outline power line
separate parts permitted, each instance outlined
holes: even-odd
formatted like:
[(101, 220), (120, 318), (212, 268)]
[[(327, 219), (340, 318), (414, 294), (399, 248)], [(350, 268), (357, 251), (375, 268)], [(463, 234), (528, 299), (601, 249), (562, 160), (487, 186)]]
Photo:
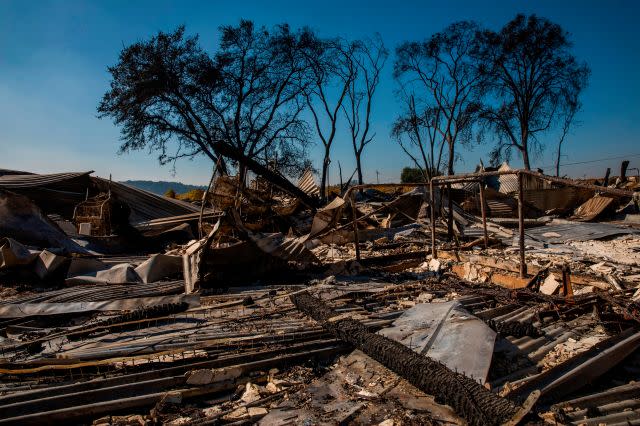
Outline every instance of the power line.
[[(567, 163), (561, 163), (560, 166), (567, 166), (585, 164), (606, 161), (622, 159), (626, 159), (630, 157), (639, 157), (640, 155), (640, 154), (630, 154), (628, 155), (605, 158), (600, 159), (583, 161), (579, 162)], [(539, 166), (542, 168), (556, 167), (554, 163), (553, 165)]]

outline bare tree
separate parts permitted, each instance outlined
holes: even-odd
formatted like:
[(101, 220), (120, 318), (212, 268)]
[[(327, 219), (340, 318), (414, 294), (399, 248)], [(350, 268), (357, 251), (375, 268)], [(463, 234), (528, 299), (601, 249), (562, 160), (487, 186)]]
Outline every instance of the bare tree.
[(558, 25), (542, 17), (518, 15), (497, 33), (490, 31), (484, 32), (483, 49), (480, 57), (490, 81), (491, 102), (482, 115), (488, 125), (499, 137), (491, 156), (494, 164), (503, 158), (509, 158), (512, 150), (516, 149), (521, 155), (526, 169), (531, 169), (530, 153), (543, 147), (538, 135), (550, 129), (559, 117), (565, 116), (568, 109), (586, 86), (590, 70), (586, 64), (578, 62), (570, 52), (571, 44), (568, 33)]
[(371, 143), (376, 134), (371, 132), (371, 115), (374, 97), (377, 88), (380, 80), (380, 75), (388, 57), (388, 51), (385, 47), (382, 39), (378, 33), (373, 38), (358, 42), (357, 48), (352, 56), (357, 72), (356, 76), (352, 79), (348, 89), (346, 101), (343, 105), (343, 111), (347, 120), (356, 162), (356, 168), (358, 176), (358, 183), (363, 185), (362, 154), (366, 146)]
[[(291, 172), (304, 166), (309, 129), (299, 115), (305, 107), (303, 95), (309, 83), (309, 66), (304, 55), (314, 37), (308, 30), (293, 31), (286, 25), (277, 26), (271, 30), (256, 28), (252, 22), (243, 20), (236, 26), (222, 26), (220, 45), (214, 57), (210, 57), (199, 45), (197, 36), (187, 37), (183, 26), (171, 33), (160, 32), (149, 40), (135, 43), (123, 49), (116, 65), (108, 69), (112, 77), (110, 90), (105, 93), (98, 107), (99, 117), (109, 117), (120, 126), (123, 142), (119, 151), (148, 148), (159, 152), (160, 163), (174, 162), (180, 158), (204, 155), (217, 162), (216, 142), (222, 142), (265, 164), (274, 157)], [(242, 166), (239, 173), (244, 177), (245, 170)]]
[(311, 113), (317, 134), (324, 147), (324, 154), (322, 166), (320, 192), (324, 200), (327, 195), (327, 182), (329, 166), (331, 161), (331, 149), (336, 135), (339, 113), (353, 80), (356, 76), (356, 64), (353, 59), (356, 44), (336, 39), (337, 40), (317, 40), (315, 49), (310, 52), (309, 59), (313, 78), (306, 95), (307, 105)]
[(565, 139), (569, 132), (570, 128), (574, 125), (575, 121), (575, 117), (576, 113), (580, 111), (581, 106), (577, 99), (573, 99), (575, 100), (570, 101), (564, 110), (565, 110), (563, 120), (561, 135), (559, 139), (557, 150), (556, 165), (556, 176), (559, 177), (560, 175), (560, 164), (562, 145)]
[[(402, 149), (410, 158), (423, 175), (423, 179), (427, 181), (432, 177), (438, 175), (442, 164), (444, 144), (444, 140), (438, 132), (439, 121), (442, 116), (441, 111), (437, 108), (428, 108), (419, 112), (416, 109), (415, 94), (398, 96), (407, 103), (405, 111), (395, 120), (391, 133)], [(417, 156), (415, 150), (419, 151)]]
[(394, 75), (396, 79), (405, 90), (400, 92), (401, 97), (415, 96), (415, 105), (414, 110), (431, 111), (430, 115), (434, 115), (439, 119), (420, 122), (421, 126), (432, 125), (448, 146), (447, 174), (453, 174), (456, 157), (456, 147), (459, 142), (465, 143), (471, 141), (473, 127), (476, 121), (480, 107), (479, 100), (482, 93), (483, 75), (478, 68), (478, 63), (473, 54), (478, 50), (479, 28), (475, 23), (463, 21), (451, 24), (441, 32), (435, 34), (423, 42), (405, 42), (396, 49), (396, 60), (394, 66)]

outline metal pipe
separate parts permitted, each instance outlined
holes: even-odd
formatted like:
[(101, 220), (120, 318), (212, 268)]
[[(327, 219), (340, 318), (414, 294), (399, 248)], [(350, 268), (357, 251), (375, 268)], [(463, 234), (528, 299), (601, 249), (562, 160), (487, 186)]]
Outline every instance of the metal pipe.
[(437, 259), (436, 238), (436, 232), (435, 225), (436, 227), (435, 208), (435, 196), (434, 192), (433, 179), (431, 179), (429, 183), (430, 189), (430, 208), (431, 216), (430, 220), (431, 224), (431, 250), (432, 258)]
[(432, 178), (438, 186), (445, 183), (452, 183), (470, 181), (474, 181), (484, 177), (498, 176), (516, 174), (523, 174), (534, 177), (541, 180), (546, 180), (550, 182), (568, 186), (583, 188), (592, 190), (600, 193), (604, 193), (624, 197), (632, 197), (635, 191), (624, 190), (599, 186), (576, 181), (569, 179), (555, 177), (529, 170), (520, 169), (512, 170), (485, 172), (444, 176), (440, 176)]
[(358, 225), (357, 216), (357, 212), (355, 200), (355, 193), (352, 192), (350, 195), (350, 200), (352, 208), (353, 221), (354, 241), (355, 245), (356, 257), (357, 261), (360, 261), (361, 259), (359, 244)]
[(484, 186), (484, 182), (480, 180), (479, 185), (479, 190), (480, 204), (482, 220), (484, 237), (484, 243), (485, 249), (488, 249), (488, 245), (489, 241), (488, 238), (488, 234), (486, 220), (486, 208), (485, 203)]
[(519, 242), (520, 264), (520, 278), (525, 278), (527, 274), (527, 267), (525, 262), (524, 221), (524, 199), (523, 201), (524, 193), (523, 194), (524, 189), (523, 174), (518, 172), (518, 183), (519, 187), (518, 192), (518, 211), (519, 233)]
[(213, 170), (212, 175), (207, 188), (203, 194), (201, 208), (198, 223), (198, 234), (200, 239), (204, 237), (202, 225), (205, 208), (207, 198), (212, 186), (216, 176), (216, 172), (220, 166), (220, 161), (222, 157), (220, 157)]

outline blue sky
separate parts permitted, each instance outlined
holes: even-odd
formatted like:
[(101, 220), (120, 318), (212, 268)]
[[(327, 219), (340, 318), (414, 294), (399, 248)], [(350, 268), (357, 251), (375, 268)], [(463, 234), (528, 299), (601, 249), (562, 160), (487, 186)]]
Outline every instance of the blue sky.
[[(474, 20), (487, 27), (497, 29), (519, 12), (539, 14), (559, 23), (572, 34), (575, 55), (589, 64), (592, 70), (590, 83), (583, 97), (584, 107), (578, 118), (581, 123), (567, 138), (564, 163), (587, 163), (565, 166), (561, 171), (573, 176), (601, 176), (607, 166), (619, 170), (620, 157), (628, 157), (633, 168), (640, 166), (640, 25), (640, 1), (479, 1), (475, 0), (404, 2), (376, 1), (218, 1), (26, 1), (0, 0), (0, 167), (41, 172), (95, 170), (97, 175), (123, 179), (178, 180), (188, 183), (207, 183), (212, 166), (204, 159), (178, 161), (174, 176), (170, 166), (160, 166), (155, 155), (144, 152), (117, 156), (120, 132), (110, 121), (96, 119), (96, 105), (110, 82), (106, 67), (114, 64), (122, 47), (162, 30), (170, 30), (184, 23), (189, 33), (199, 33), (204, 49), (214, 51), (218, 41), (218, 27), (245, 18), (267, 26), (287, 22), (294, 27), (309, 26), (324, 36), (364, 37), (379, 31), (391, 52), (402, 41), (423, 39), (457, 20)], [(378, 170), (382, 181), (398, 180), (400, 169), (410, 163), (388, 134), (399, 107), (393, 95), (395, 84), (391, 75), (393, 54), (385, 69), (373, 115), (376, 139), (364, 154), (365, 180), (374, 182)], [(345, 133), (341, 133), (335, 143), (333, 165), (340, 159), (345, 175), (353, 169), (352, 151)], [(470, 171), (487, 154), (489, 146), (461, 150), (462, 160), (455, 165), (458, 172)], [(550, 173), (558, 134), (549, 134), (546, 152), (533, 162)], [(319, 146), (310, 152), (316, 164), (320, 166), (321, 156)], [(518, 167), (522, 162), (515, 156), (511, 162)], [(332, 172), (332, 182), (336, 179), (337, 167)]]

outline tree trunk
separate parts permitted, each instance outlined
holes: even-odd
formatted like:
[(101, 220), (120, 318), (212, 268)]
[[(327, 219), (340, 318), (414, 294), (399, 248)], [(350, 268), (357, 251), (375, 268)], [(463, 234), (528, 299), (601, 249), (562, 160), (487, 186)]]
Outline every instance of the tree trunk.
[(361, 185), (363, 184), (363, 177), (361, 165), (361, 153), (356, 153), (356, 157), (358, 180), (358, 184)]
[(320, 191), (322, 201), (326, 203), (327, 197), (327, 177), (330, 161), (330, 155), (329, 146), (325, 147), (325, 152), (322, 169), (322, 173)]
[(521, 138), (522, 146), (521, 151), (523, 159), (524, 168), (527, 170), (531, 170), (529, 159), (528, 146), (528, 133), (525, 129), (521, 134)]
[(560, 141), (558, 145), (557, 153), (556, 166), (556, 177), (560, 177), (559, 173), (560, 169), (560, 165), (561, 149), (562, 141)]
[[(453, 240), (454, 233), (453, 224), (453, 204), (451, 190), (451, 186), (449, 183), (447, 186), (448, 208), (447, 233), (449, 241)], [(447, 174), (452, 176), (454, 173), (454, 166), (455, 152), (454, 145), (449, 139), (449, 154)]]
[(239, 165), (238, 174), (238, 183), (241, 190), (243, 190), (246, 186), (246, 180), (248, 169), (245, 164), (241, 164)]
[(526, 146), (524, 147), (522, 151), (524, 167), (527, 170), (531, 170), (529, 159), (528, 151), (526, 147)]

